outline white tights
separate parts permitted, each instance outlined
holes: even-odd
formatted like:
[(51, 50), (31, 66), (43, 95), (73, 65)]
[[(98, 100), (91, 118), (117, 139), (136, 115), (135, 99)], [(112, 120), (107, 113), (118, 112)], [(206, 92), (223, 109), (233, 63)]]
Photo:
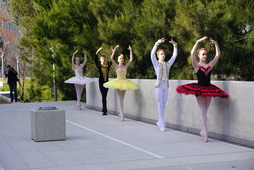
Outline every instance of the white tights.
[(122, 122), (124, 118), (124, 113), (123, 109), (124, 109), (123, 103), (125, 94), (126, 92), (126, 90), (117, 90), (118, 95), (119, 99), (120, 109), (120, 114), (119, 115)]
[(156, 97), (158, 105), (158, 114), (159, 118), (158, 123), (159, 125), (165, 128), (164, 116), (165, 106), (166, 108), (166, 103), (168, 98), (168, 94), (169, 90), (167, 85), (167, 81), (162, 80), (161, 84), (160, 85), (160, 86), (155, 89)]
[(77, 107), (78, 107), (82, 106), (80, 104), (81, 97), (83, 90), (84, 85), (73, 84), (75, 85), (77, 100)]
[(207, 127), (207, 112), (210, 105), (211, 101), (212, 98), (209, 96), (197, 96), (196, 98), (200, 109), (201, 115), (201, 132), (204, 136), (208, 136)]

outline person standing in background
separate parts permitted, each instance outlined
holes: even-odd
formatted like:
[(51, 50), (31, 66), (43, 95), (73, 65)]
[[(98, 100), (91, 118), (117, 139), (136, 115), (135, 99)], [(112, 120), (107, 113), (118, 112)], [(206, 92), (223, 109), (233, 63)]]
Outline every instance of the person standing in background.
[[(18, 74), (14, 68), (13, 68), (9, 65), (7, 65), (6, 77), (8, 78), (7, 83), (9, 86), (10, 90), (10, 94), (11, 102), (13, 102), (13, 100), (15, 100), (16, 103), (17, 101), (17, 81), (19, 81), (19, 79), (17, 77)], [(14, 93), (14, 99), (13, 98), (13, 91)]]

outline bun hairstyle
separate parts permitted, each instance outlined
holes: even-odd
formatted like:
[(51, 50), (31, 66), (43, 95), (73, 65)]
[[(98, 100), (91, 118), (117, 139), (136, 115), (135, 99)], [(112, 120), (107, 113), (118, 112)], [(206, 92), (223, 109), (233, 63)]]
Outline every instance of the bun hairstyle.
[(121, 53), (118, 57), (119, 60), (120, 57), (124, 57), (123, 53), (122, 55)]
[(80, 60), (80, 58), (79, 57), (75, 57), (75, 60)]
[(207, 50), (203, 47), (202, 47), (198, 49), (197, 52), (198, 54), (200, 50)]

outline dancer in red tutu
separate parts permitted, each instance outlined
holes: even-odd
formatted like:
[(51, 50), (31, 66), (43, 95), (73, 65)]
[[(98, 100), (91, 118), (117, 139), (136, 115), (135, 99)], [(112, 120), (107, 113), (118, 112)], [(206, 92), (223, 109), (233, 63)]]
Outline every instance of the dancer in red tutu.
[(220, 50), (217, 42), (210, 38), (210, 43), (215, 45), (216, 53), (216, 54), (212, 61), (210, 61), (207, 65), (206, 61), (207, 57), (207, 52), (205, 48), (200, 48), (198, 51), (199, 63), (197, 63), (195, 54), (199, 42), (204, 42), (209, 37), (205, 36), (197, 41), (194, 46), (191, 52), (192, 65), (196, 74), (198, 79), (198, 83), (194, 83), (182, 85), (177, 87), (176, 91), (179, 93), (183, 93), (187, 95), (189, 94), (196, 95), (196, 97), (201, 113), (201, 129), (200, 134), (204, 142), (208, 142), (207, 121), (207, 112), (211, 102), (211, 98), (214, 97), (221, 97), (225, 98), (230, 97), (226, 93), (216, 86), (212, 84), (211, 85), (210, 78), (212, 69), (217, 62), (220, 56)]

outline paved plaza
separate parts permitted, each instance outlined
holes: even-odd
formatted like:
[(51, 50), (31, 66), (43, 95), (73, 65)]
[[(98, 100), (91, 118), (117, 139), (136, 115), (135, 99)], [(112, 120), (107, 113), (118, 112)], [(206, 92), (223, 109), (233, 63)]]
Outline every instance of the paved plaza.
[[(0, 104), (0, 170), (29, 170), (33, 169), (62, 170), (120, 170), (131, 169), (186, 170), (254, 170), (254, 149), (225, 142), (210, 138), (208, 143), (203, 143), (200, 136), (194, 134), (168, 129), (162, 133), (156, 125), (128, 119), (121, 123), (119, 117), (114, 115), (102, 116), (100, 112), (85, 108), (85, 103), (82, 103), (82, 110), (77, 110), (75, 106), (75, 101), (62, 101), (60, 102), (24, 103)], [(30, 110), (46, 106), (53, 106), (65, 110), (66, 118), (66, 140), (58, 141), (36, 142), (31, 139), (31, 133)]]

